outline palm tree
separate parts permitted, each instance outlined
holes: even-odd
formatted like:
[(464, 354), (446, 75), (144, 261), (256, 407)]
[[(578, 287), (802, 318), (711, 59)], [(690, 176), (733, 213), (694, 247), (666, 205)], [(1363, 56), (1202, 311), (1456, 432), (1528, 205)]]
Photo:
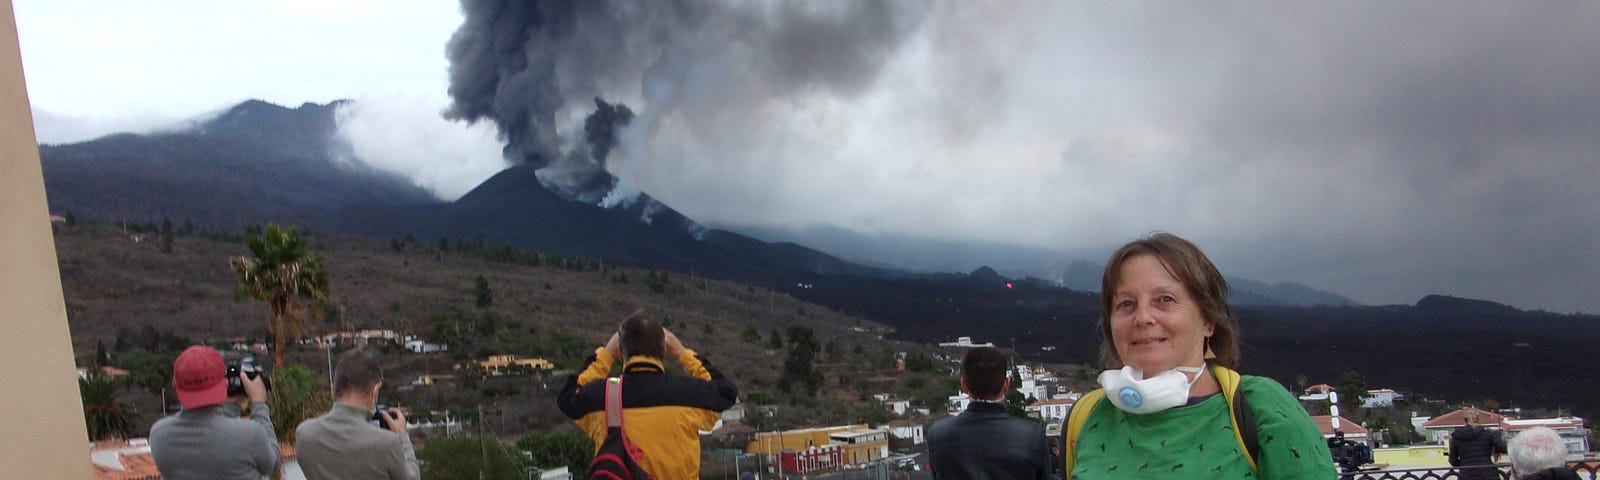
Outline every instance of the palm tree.
[(135, 424), (141, 416), (132, 407), (117, 400), (116, 395), (124, 386), (124, 382), (104, 374), (95, 368), (91, 368), (79, 380), (80, 391), (89, 437), (92, 441), (115, 439), (125, 439), (132, 436)]
[(248, 296), (268, 304), (271, 310), (267, 325), (274, 336), (274, 365), (281, 366), (283, 362), (284, 339), (291, 335), (297, 337), (303, 333), (308, 316), (320, 317), (321, 311), (297, 300), (302, 297), (327, 303), (329, 279), (320, 254), (306, 255), (306, 240), (293, 226), (285, 230), (270, 224), (260, 236), (248, 236), (246, 243), (253, 257), (231, 257), (230, 263), (241, 284), (235, 292), (236, 300)]

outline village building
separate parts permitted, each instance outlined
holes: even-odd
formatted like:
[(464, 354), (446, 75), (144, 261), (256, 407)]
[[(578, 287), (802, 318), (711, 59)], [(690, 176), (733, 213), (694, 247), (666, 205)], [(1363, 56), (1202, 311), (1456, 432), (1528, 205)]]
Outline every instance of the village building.
[(1376, 389), (1374, 390), (1367, 390), (1367, 396), (1362, 399), (1362, 408), (1369, 408), (1392, 407), (1396, 402), (1404, 399), (1403, 395), (1398, 394), (1394, 389)]
[[(925, 441), (923, 424), (919, 421), (911, 419), (890, 421), (886, 426), (891, 436), (891, 446), (899, 450), (903, 450), (918, 445), (922, 445)], [(900, 447), (897, 445), (905, 445), (905, 447)]]
[(1470, 411), (1477, 412), (1479, 425), (1490, 430), (1501, 430), (1501, 424), (1505, 417), (1494, 412), (1468, 407), (1426, 420), (1421, 423), (1417, 430), (1421, 434), (1430, 442), (1440, 444), (1447, 443), (1450, 434), (1456, 429), (1466, 425), (1466, 414)]
[(765, 456), (769, 461), (779, 462), (787, 472), (801, 473), (831, 469), (870, 462), (887, 458), (889, 454), (889, 430), (875, 429), (863, 424), (797, 429), (777, 432), (760, 432), (755, 434), (745, 450), (749, 453)]
[(1046, 400), (1038, 401), (1024, 407), (1024, 411), (1030, 416), (1046, 423), (1058, 423), (1066, 418), (1067, 413), (1072, 406), (1077, 402), (1076, 398), (1054, 398)]
[[(1336, 432), (1342, 433), (1346, 441), (1362, 444), (1371, 447), (1377, 447), (1373, 443), (1369, 429), (1343, 416), (1339, 416), (1339, 425)], [(1329, 415), (1312, 415), (1312, 420), (1325, 439), (1335, 438), (1335, 431), (1333, 424), (1333, 417)]]
[(959, 336), (955, 342), (943, 342), (939, 343), (939, 347), (952, 348), (961, 348), (986, 347), (994, 347), (995, 345), (991, 342), (987, 342), (980, 344), (973, 343), (971, 336)]
[(1557, 418), (1519, 420), (1515, 419), (1504, 419), (1500, 425), (1508, 440), (1514, 435), (1528, 429), (1542, 426), (1554, 430), (1566, 443), (1568, 452), (1590, 452), (1589, 430), (1585, 428), (1584, 419), (1577, 417), (1555, 417)]
[(552, 362), (542, 358), (520, 358), (515, 355), (494, 355), (485, 360), (477, 362), (479, 366), (489, 375), (494, 376), (516, 373), (530, 372), (534, 370), (553, 370), (554, 366)]

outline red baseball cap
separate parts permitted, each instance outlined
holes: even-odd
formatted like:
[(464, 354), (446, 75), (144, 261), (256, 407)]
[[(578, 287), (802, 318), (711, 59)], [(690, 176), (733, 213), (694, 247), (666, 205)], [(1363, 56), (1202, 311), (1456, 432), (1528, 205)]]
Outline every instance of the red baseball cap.
[(174, 361), (173, 385), (181, 405), (185, 408), (197, 408), (220, 404), (226, 399), (227, 388), (226, 375), (227, 368), (220, 353), (211, 347), (195, 345), (185, 350)]

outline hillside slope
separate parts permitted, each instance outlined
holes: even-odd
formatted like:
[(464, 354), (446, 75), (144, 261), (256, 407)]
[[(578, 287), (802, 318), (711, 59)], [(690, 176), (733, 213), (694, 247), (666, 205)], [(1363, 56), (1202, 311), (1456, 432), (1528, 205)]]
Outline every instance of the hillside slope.
[[(820, 420), (849, 420), (865, 395), (854, 387), (856, 379), (887, 374), (895, 351), (922, 350), (919, 346), (879, 339), (889, 329), (873, 322), (849, 316), (772, 291), (724, 281), (615, 266), (566, 268), (589, 260), (545, 256), (542, 267), (500, 263), (477, 251), (436, 250), (435, 245), (356, 237), (312, 236), (311, 249), (325, 256), (335, 298), (326, 321), (311, 325), (312, 334), (345, 329), (389, 329), (419, 333), (433, 341), (462, 321), (469, 333), (447, 353), (416, 355), (385, 349), (390, 403), (428, 410), (460, 410), (479, 405), (511, 417), (501, 426), (507, 434), (563, 423), (552, 402), (556, 378), (506, 377), (472, 385), (448, 382), (427, 389), (407, 386), (421, 374), (457, 376), (451, 365), (497, 353), (550, 358), (559, 370), (573, 370), (628, 314), (640, 308), (668, 324), (691, 348), (706, 355), (747, 393), (763, 391), (775, 395), (785, 352), (769, 347), (770, 333), (799, 325), (810, 329), (832, 353), (818, 356), (829, 381), (818, 402), (802, 402), (795, 412)], [(150, 328), (198, 343), (238, 336), (264, 340), (266, 306), (252, 301), (234, 302), (232, 291), (236, 281), (227, 264), (228, 257), (248, 253), (237, 239), (176, 238), (172, 254), (162, 254), (152, 236), (136, 242), (113, 227), (82, 224), (56, 226), (56, 243), (73, 342), (82, 364), (88, 364), (98, 344), (117, 358), (139, 347), (139, 333)], [(287, 360), (323, 372), (328, 359), (312, 346), (290, 350)], [(474, 279), (482, 274), (490, 285), (494, 305), (482, 311), (474, 307)], [(161, 407), (153, 393), (134, 392), (149, 423)], [(658, 275), (667, 279), (658, 293), (646, 280)], [(746, 328), (759, 333), (756, 340), (745, 339)]]

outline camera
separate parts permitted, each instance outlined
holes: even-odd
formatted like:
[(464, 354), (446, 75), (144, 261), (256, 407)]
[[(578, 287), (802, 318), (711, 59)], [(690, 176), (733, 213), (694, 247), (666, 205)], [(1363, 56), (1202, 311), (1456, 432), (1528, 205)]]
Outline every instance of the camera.
[(371, 418), (371, 423), (376, 426), (386, 430), (390, 430), (389, 422), (389, 418), (387, 414), (389, 407), (386, 405), (377, 405)]
[(246, 395), (239, 376), (241, 372), (251, 379), (261, 378), (266, 389), (271, 390), (270, 378), (264, 376), (265, 369), (258, 365), (254, 357), (245, 357), (239, 360), (227, 362), (226, 367), (227, 396), (232, 397)]

